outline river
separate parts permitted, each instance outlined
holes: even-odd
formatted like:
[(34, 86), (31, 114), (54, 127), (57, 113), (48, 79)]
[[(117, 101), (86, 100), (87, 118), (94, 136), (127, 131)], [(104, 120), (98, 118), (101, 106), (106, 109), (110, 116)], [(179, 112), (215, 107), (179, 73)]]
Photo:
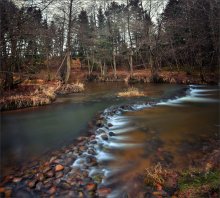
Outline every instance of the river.
[[(113, 125), (109, 130), (117, 135), (110, 137), (108, 142), (100, 140), (100, 144), (104, 145), (97, 157), (102, 166), (99, 170), (93, 170), (90, 172), (101, 171), (106, 175), (102, 185), (109, 186), (114, 189), (110, 197), (119, 197), (124, 190), (127, 191), (135, 184), (128, 178), (134, 178), (146, 168), (156, 162), (166, 163), (164, 165), (177, 168), (182, 168), (188, 165), (192, 160), (193, 156), (200, 154), (201, 149), (205, 148), (209, 138), (218, 137), (219, 125), (219, 87), (197, 86), (187, 86), (156, 84), (158, 85), (149, 84), (135, 85), (141, 90), (145, 92), (146, 96), (137, 98), (127, 99), (117, 97), (117, 93), (127, 88), (128, 85), (121, 83), (88, 83), (84, 93), (60, 97), (52, 105), (35, 108), (26, 109), (2, 113), (1, 118), (2, 127), (1, 128), (1, 169), (4, 173), (8, 173), (8, 167), (12, 167), (26, 161), (36, 158), (43, 157), (47, 153), (71, 142), (76, 138), (87, 133), (87, 123), (100, 111), (104, 111), (108, 112), (108, 108), (112, 106), (118, 106), (124, 104), (132, 104), (134, 111), (120, 111), (117, 115), (105, 117)], [(161, 159), (162, 152), (166, 159)], [(120, 190), (116, 187), (120, 184)], [(152, 106), (150, 102), (155, 102)]]

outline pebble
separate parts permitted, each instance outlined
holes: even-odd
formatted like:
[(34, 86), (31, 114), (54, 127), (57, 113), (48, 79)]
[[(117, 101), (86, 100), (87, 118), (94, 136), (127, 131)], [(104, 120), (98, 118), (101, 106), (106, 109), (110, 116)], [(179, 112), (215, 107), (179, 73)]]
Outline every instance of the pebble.
[(56, 188), (57, 187), (53, 186), (49, 189), (48, 193), (51, 195), (55, 193), (56, 192)]
[(42, 188), (43, 187), (43, 183), (42, 182), (38, 182), (36, 185), (36, 190), (39, 190), (39, 192)]
[(88, 149), (87, 153), (88, 151), (88, 154), (92, 155), (96, 155), (97, 154), (95, 150), (93, 149)]
[(112, 127), (113, 125), (114, 124), (108, 123), (108, 127)]
[(54, 176), (54, 172), (51, 170), (46, 173), (46, 177), (50, 178)]
[(108, 135), (106, 134), (101, 134), (101, 138), (106, 141), (108, 140)]
[(71, 189), (71, 185), (66, 182), (62, 182), (59, 184), (59, 188), (60, 187), (65, 190), (67, 190)]
[(109, 132), (109, 136), (115, 136), (117, 135), (113, 132)]
[(31, 180), (33, 181), (29, 181), (28, 184), (27, 184), (29, 188), (34, 188), (36, 184), (37, 181), (35, 180)]
[(44, 175), (42, 173), (38, 173), (37, 175), (37, 179), (40, 181), (43, 181), (44, 179)]
[(61, 172), (56, 172), (55, 176), (56, 178), (60, 178), (63, 177), (63, 173), (60, 171)]
[(14, 183), (18, 183), (23, 179), (19, 177), (15, 177), (14, 179), (13, 177), (13, 181)]
[(61, 165), (59, 164), (55, 166), (55, 170), (56, 172), (61, 171), (65, 168)]
[(99, 197), (106, 197), (111, 191), (111, 189), (109, 188), (104, 187), (99, 189), (98, 190), (97, 192)]
[(94, 183), (90, 183), (86, 185), (86, 190), (89, 191), (95, 191), (97, 187), (98, 186)]

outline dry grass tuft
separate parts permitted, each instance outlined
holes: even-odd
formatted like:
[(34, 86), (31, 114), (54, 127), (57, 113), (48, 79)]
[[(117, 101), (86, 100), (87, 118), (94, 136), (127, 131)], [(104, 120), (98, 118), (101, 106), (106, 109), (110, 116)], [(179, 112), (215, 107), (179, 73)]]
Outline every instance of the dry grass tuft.
[(139, 91), (137, 88), (131, 87), (129, 88), (127, 88), (129, 89), (123, 92), (120, 92), (116, 95), (119, 97), (136, 97), (145, 96), (144, 92)]
[(146, 169), (145, 176), (145, 184), (150, 185), (156, 186), (154, 185), (158, 184), (164, 184), (165, 180), (164, 180), (167, 174), (167, 172), (164, 168), (163, 170), (162, 167), (160, 163), (159, 163), (154, 167), (153, 167)]
[(65, 94), (78, 93), (84, 91), (84, 84), (79, 82), (78, 82), (74, 84), (67, 84), (61, 85), (56, 89), (56, 93), (59, 94)]

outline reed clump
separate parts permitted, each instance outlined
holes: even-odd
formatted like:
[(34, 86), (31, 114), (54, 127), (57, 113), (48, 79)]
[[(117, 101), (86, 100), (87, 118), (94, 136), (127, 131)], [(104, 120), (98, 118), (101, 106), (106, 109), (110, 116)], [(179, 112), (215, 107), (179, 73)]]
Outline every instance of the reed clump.
[(144, 92), (140, 91), (139, 89), (134, 87), (131, 87), (126, 90), (122, 92), (120, 92), (116, 95), (119, 97), (138, 97), (145, 96)]

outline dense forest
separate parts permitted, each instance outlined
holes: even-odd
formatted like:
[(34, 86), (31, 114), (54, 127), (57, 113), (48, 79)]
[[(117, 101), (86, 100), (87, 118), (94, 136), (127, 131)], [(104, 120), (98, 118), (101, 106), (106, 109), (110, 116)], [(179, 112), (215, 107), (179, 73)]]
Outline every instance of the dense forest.
[(35, 1), (17, 1), (3, 0), (0, 2), (1, 24), (1, 37), (0, 46), (2, 87), (9, 88), (13, 87), (13, 75), (18, 72), (21, 76), (36, 73), (43, 69), (48, 72), (48, 80), (50, 80), (50, 71), (52, 67), (57, 67), (60, 78), (63, 82), (68, 82), (70, 71), (70, 59), (79, 59), (82, 67), (87, 68), (89, 75), (94, 71), (99, 71), (101, 76), (105, 76), (109, 70), (113, 71), (116, 78), (118, 67), (129, 71), (132, 77), (134, 68), (141, 67), (150, 69), (153, 76), (157, 75), (158, 70), (165, 68), (178, 71), (183, 70), (189, 73), (196, 70), (200, 73), (202, 79), (207, 72), (217, 71), (219, 59), (219, 2), (216, 0), (169, 0), (165, 2), (157, 0), (128, 0), (124, 2), (104, 1), (88, 3), (82, 7), (78, 0), (68, 0), (60, 2), (55, 0)]

